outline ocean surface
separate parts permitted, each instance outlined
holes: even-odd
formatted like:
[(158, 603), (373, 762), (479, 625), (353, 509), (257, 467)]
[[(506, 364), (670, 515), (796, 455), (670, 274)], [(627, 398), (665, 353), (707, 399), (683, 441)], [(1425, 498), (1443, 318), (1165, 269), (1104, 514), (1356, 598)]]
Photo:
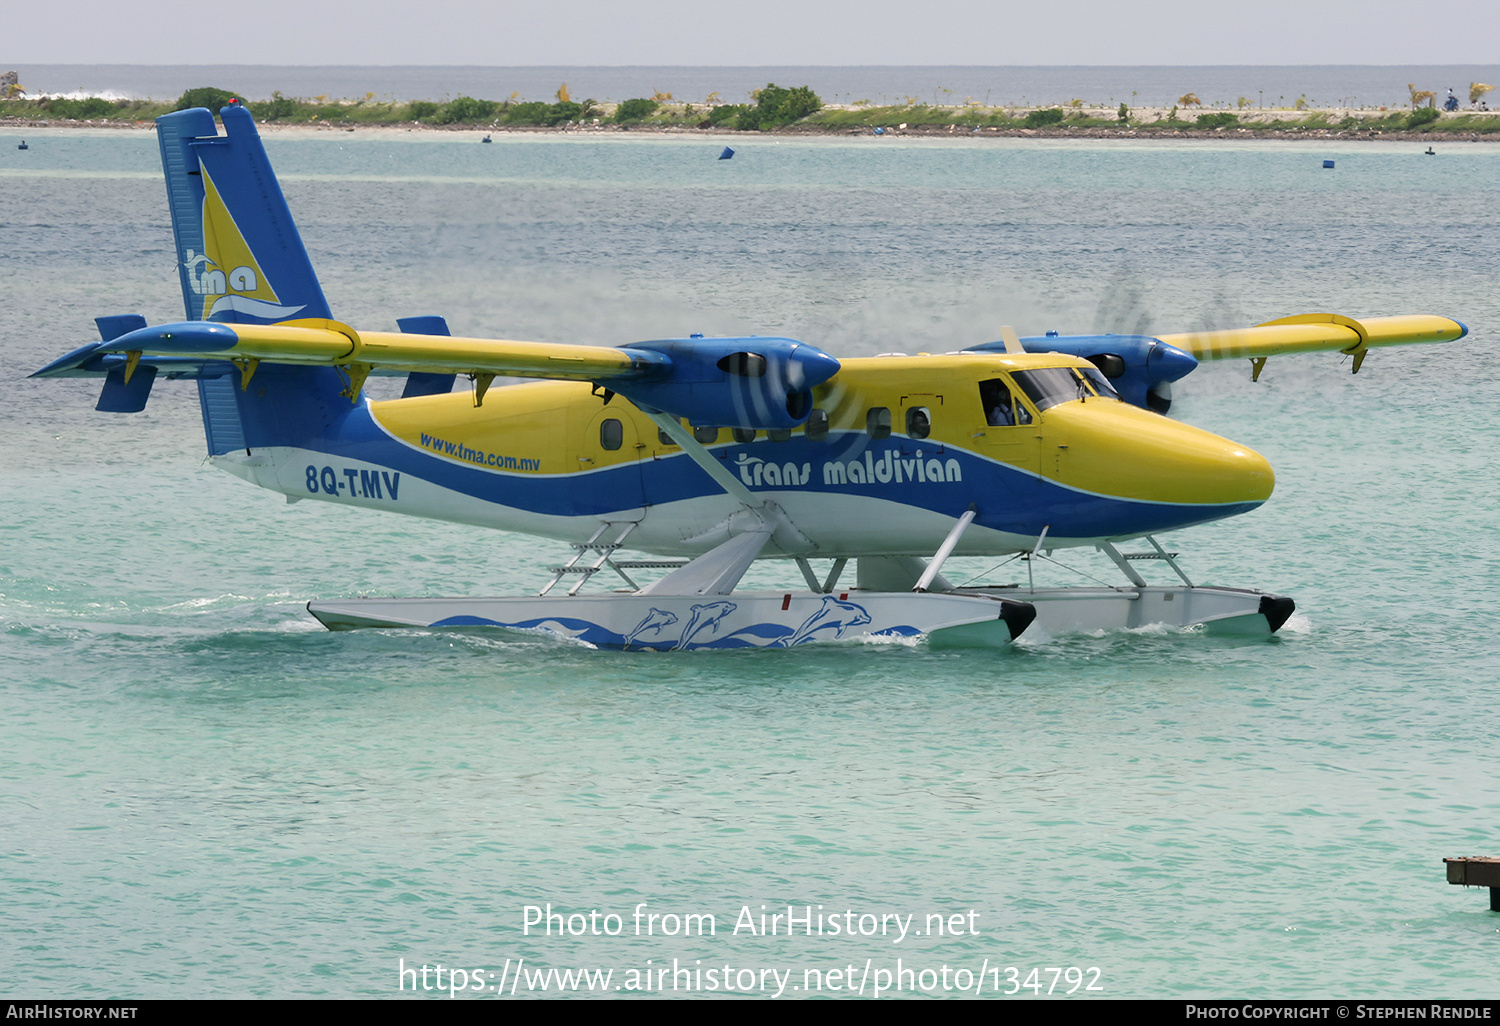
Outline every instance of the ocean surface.
[(746, 103), (750, 92), (772, 82), (788, 87), (807, 85), (829, 103), (1019, 105), (1062, 104), (1076, 98), (1101, 105), (1169, 106), (1185, 93), (1195, 92), (1205, 104), (1234, 105), (1243, 96), (1251, 106), (1290, 107), (1301, 97), (1316, 107), (1403, 107), (1409, 103), (1408, 83), (1443, 96), (1451, 87), (1466, 105), (1470, 82), (1500, 82), (1500, 66), (1441, 65), (1425, 66), (1338, 65), (1334, 66), (936, 66), (579, 67), (567, 66), (481, 67), (467, 66), (19, 65), (20, 82), (33, 94), (103, 95), (115, 98), (173, 99), (188, 89), (206, 85), (238, 91), (248, 99), (266, 99), (276, 90), (288, 96), (391, 100), (442, 99), (463, 95), (499, 100), (518, 92), (523, 100), (551, 100), (563, 82), (573, 97), (615, 101), (667, 92), (680, 101), (703, 102), (712, 94), (729, 103)]
[[(547, 970), (612, 971), (604, 993), (826, 993), (958, 994), (955, 987), (1114, 997), (1500, 997), (1500, 922), (1483, 893), (1445, 884), (1443, 857), (1500, 854), (1500, 659), (1496, 653), (1500, 147), (1477, 144), (1271, 143), (740, 139), (726, 162), (718, 139), (525, 137), (378, 132), (276, 133), (267, 144), (337, 317), (381, 329), (410, 314), (443, 313), (456, 334), (615, 343), (696, 332), (790, 334), (844, 355), (952, 350), (1000, 331), (1170, 330), (1249, 324), (1297, 312), (1448, 314), (1472, 328), (1460, 343), (1373, 352), (1356, 378), (1341, 355), (1272, 359), (1257, 384), (1244, 362), (1204, 367), (1180, 385), (1173, 415), (1254, 446), (1277, 468), (1277, 493), (1256, 513), (1163, 538), (1195, 580), (1292, 595), (1299, 611), (1275, 638), (1239, 641), (1161, 629), (1030, 638), (1005, 651), (933, 651), (923, 644), (837, 644), (797, 651), (625, 655), (487, 631), (325, 633), (302, 609), (308, 599), (370, 594), (526, 594), (566, 552), (530, 538), (306, 502), (293, 505), (207, 466), (194, 388), (160, 382), (144, 414), (96, 414), (93, 382), (27, 380), (28, 373), (95, 335), (94, 316), (137, 311), (155, 323), (183, 316), (153, 133), (48, 131), (0, 131), (0, 914), (0, 980), (24, 997), (399, 997), (478, 985), (477, 998), (584, 990)], [(952, 576), (1015, 580), (1017, 567), (970, 560)], [(1112, 580), (1097, 557), (1057, 555), (1072, 567)], [(1044, 565), (1052, 583), (1088, 580)]]

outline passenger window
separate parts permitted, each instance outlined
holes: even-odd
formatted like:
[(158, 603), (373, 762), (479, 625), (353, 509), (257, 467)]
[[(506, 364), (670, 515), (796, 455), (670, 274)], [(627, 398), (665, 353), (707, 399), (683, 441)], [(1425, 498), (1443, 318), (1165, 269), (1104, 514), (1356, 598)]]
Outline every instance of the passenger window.
[(621, 448), (623, 441), (623, 427), (621, 421), (609, 417), (600, 423), (600, 445), (605, 450), (613, 451)]
[(890, 410), (884, 407), (876, 407), (868, 410), (866, 420), (866, 431), (871, 438), (880, 439), (889, 437), (892, 429), (892, 420)]
[(768, 429), (767, 434), (768, 440), (772, 442), (785, 442), (790, 440), (791, 436), (791, 429)]
[(659, 428), (658, 431), (658, 438), (661, 445), (666, 446), (675, 446), (676, 444), (668, 433)]
[(814, 409), (809, 416), (805, 425), (805, 435), (809, 440), (818, 441), (825, 439), (829, 432), (829, 416), (826, 410), (820, 409)]
[(930, 411), (924, 407), (914, 407), (907, 410), (906, 418), (906, 434), (912, 439), (926, 439), (931, 433)]
[(720, 430), (716, 427), (700, 426), (694, 428), (693, 435), (696, 441), (705, 445), (717, 442)]
[(741, 428), (734, 428), (732, 431), (732, 436), (737, 443), (750, 443), (754, 441), (757, 433), (755, 429)]

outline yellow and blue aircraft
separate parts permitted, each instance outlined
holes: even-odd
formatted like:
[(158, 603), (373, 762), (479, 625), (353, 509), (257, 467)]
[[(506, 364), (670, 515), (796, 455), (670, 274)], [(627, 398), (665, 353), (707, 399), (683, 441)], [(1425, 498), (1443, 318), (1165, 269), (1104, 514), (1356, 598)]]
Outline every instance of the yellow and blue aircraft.
[[(208, 109), (185, 110), (157, 119), (187, 320), (150, 327), (138, 314), (98, 318), (102, 338), (55, 361), (35, 376), (103, 376), (100, 411), (140, 411), (158, 378), (196, 380), (211, 461), (231, 473), (295, 499), (308, 498), (534, 534), (573, 545), (575, 553), (537, 597), (389, 599), (312, 603), (309, 610), (329, 627), (496, 625), (561, 635), (587, 644), (637, 649), (784, 647), (839, 638), (922, 636), (963, 643), (1008, 642), (1035, 621), (1045, 630), (1164, 623), (1276, 631), (1294, 609), (1290, 599), (1256, 591), (1193, 586), (1152, 535), (1252, 511), (1271, 496), (1274, 472), (1263, 457), (1243, 445), (1166, 418), (1171, 386), (1204, 359), (1251, 358), (1257, 376), (1268, 356), (1329, 349), (1351, 356), (1356, 373), (1371, 347), (1462, 338), (1468, 329), (1447, 317), (1301, 315), (1235, 331), (1156, 336), (1005, 336), (957, 353), (841, 360), (796, 339), (761, 337), (661, 339), (608, 347), (452, 337), (440, 316), (404, 318), (396, 332), (357, 330), (333, 318), (247, 109), (222, 109), (223, 135)], [(1129, 582), (1115, 588), (956, 588), (939, 573), (949, 555), (1030, 554), (1074, 546), (1104, 550)], [(802, 586), (772, 593), (734, 590), (753, 560), (787, 559), (801, 571)], [(1142, 538), (1177, 572), (1181, 585), (1150, 587), (1115, 544)], [(402, 398), (371, 402), (362, 389), (372, 372), (407, 375)], [(629, 586), (610, 594), (581, 594), (583, 583), (604, 570)], [(496, 376), (548, 379), (489, 391)], [(670, 571), (644, 588), (630, 576), (645, 568)], [(839, 586), (848, 560), (856, 561), (856, 586)], [(832, 561), (821, 577), (811, 561)]]

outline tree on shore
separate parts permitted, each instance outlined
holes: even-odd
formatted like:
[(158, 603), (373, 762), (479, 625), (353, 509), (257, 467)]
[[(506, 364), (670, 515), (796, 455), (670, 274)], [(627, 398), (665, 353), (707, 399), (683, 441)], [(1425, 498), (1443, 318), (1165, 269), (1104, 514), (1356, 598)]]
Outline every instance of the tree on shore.
[(768, 131), (802, 119), (822, 109), (821, 99), (806, 86), (786, 89), (769, 82), (765, 88), (756, 91), (751, 95), (756, 101), (755, 106), (748, 106), (739, 113), (736, 119), (736, 126), (742, 130), (755, 130)]
[(1409, 83), (1408, 86), (1413, 110), (1418, 109), (1424, 101), (1428, 104), (1429, 108), (1435, 108), (1436, 93), (1432, 91), (1421, 91), (1417, 90), (1414, 83)]
[(624, 123), (643, 120), (655, 113), (659, 106), (659, 100), (644, 98), (632, 98), (621, 102), (616, 108), (615, 119), (616, 123)]
[(239, 94), (212, 87), (199, 87), (187, 90), (177, 100), (173, 110), (180, 110), (203, 107), (215, 112), (232, 103), (245, 103)]

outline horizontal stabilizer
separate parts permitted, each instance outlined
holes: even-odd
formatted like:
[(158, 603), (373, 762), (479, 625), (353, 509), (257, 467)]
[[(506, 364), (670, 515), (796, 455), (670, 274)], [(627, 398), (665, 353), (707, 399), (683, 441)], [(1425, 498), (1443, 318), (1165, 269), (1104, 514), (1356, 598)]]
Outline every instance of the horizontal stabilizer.
[(147, 403), (151, 389), (158, 372), (156, 367), (149, 365), (141, 366), (137, 365), (127, 380), (127, 368), (116, 368), (109, 371), (96, 408), (99, 412), (141, 413)]
[[(408, 398), (430, 395), (446, 394), (452, 391), (457, 374), (414, 371), (409, 374), (401, 398)], [(401, 332), (409, 334), (451, 336), (446, 320), (440, 316), (430, 315), (397, 319), (397, 324)]]
[(148, 326), (145, 318), (138, 314), (125, 314), (123, 315), (108, 315), (95, 318), (95, 323), (99, 330), (101, 340), (110, 341), (124, 334)]

